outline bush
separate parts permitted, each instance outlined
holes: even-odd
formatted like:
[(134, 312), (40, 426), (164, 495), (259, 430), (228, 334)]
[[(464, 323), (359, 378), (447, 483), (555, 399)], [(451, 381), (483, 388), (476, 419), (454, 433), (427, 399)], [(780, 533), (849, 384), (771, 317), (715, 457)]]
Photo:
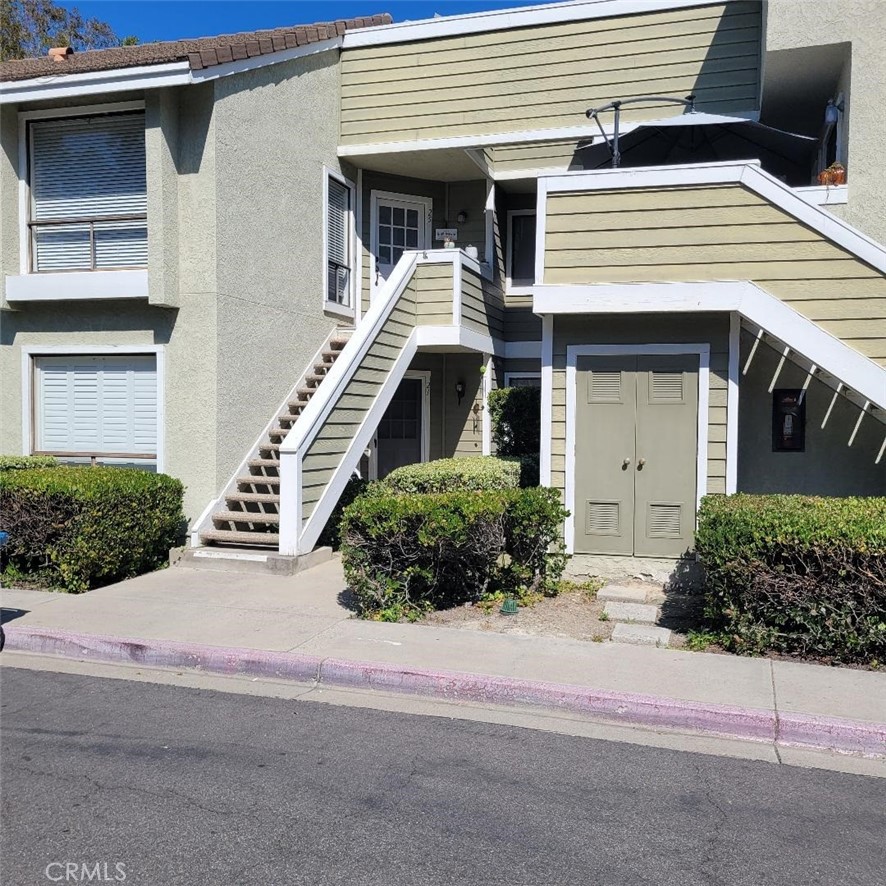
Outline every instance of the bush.
[(369, 482), (355, 473), (350, 478), (317, 541), (317, 547), (330, 547), (337, 551), (340, 547), (341, 522), (344, 509), (358, 497), (366, 492)]
[(58, 467), (0, 473), (0, 527), (10, 534), (5, 552), (8, 572), (76, 592), (150, 571), (163, 564), (183, 527), (182, 484), (169, 476), (132, 469), (92, 467)]
[(743, 653), (777, 652), (849, 662), (886, 661), (886, 498), (824, 498), (776, 495), (706, 496), (700, 510), (695, 546), (706, 575), (705, 615), (727, 649)]
[(451, 458), (403, 466), (396, 469), (380, 482), (379, 487), (393, 492), (408, 493), (433, 493), (466, 490), (498, 490), (516, 488), (520, 485), (521, 467), (519, 460), (498, 458), (490, 456)]
[(0, 472), (6, 471), (53, 467), (57, 465), (57, 460), (51, 456), (0, 456)]
[(540, 389), (525, 387), (499, 388), (491, 391), (488, 398), (493, 440), (500, 456), (538, 456), (540, 449), (540, 426), (541, 422)]
[(566, 563), (559, 532), (566, 515), (556, 491), (538, 488), (419, 494), (377, 493), (359, 498), (345, 510), (342, 526), (342, 554), (345, 574), (362, 616), (384, 620), (415, 618), (428, 611), (450, 607), (499, 592), (520, 597), (555, 589)]

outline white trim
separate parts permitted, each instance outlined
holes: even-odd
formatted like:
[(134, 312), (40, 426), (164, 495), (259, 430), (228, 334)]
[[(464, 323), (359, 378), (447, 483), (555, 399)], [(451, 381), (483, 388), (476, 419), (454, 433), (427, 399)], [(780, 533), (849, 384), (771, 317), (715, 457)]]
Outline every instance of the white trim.
[[(430, 459), (430, 390), (432, 370), (407, 370), (402, 376), (401, 381), (408, 379), (421, 380), (421, 422), (420, 459), (421, 463), (427, 463)], [(369, 480), (378, 480), (377, 468), (378, 451), (377, 424), (372, 436), (373, 443), (371, 447)]]
[(363, 298), (363, 254), (365, 246), (365, 234), (363, 230), (363, 167), (357, 169), (355, 208), (355, 244), (356, 252), (355, 259), (356, 263), (355, 270), (356, 278), (355, 301), (354, 307), (355, 311), (355, 325), (360, 322), (363, 312), (362, 302)]
[(741, 281), (715, 281), (704, 283), (637, 283), (615, 284), (547, 284), (534, 286), (533, 310), (540, 314), (585, 313), (647, 313), (713, 310), (738, 310), (748, 284)]
[(537, 378), (540, 380), (542, 376), (542, 372), (528, 371), (513, 371), (511, 372), (505, 372), (504, 377), (504, 387), (510, 387), (512, 386), (511, 382), (513, 378)]
[(848, 185), (826, 186), (817, 186), (794, 187), (793, 192), (812, 205), (820, 206), (843, 205), (848, 203)]
[(5, 294), (7, 302), (86, 300), (127, 299), (148, 299), (148, 270), (117, 270), (53, 272), (37, 272), (5, 277)]
[(492, 427), (488, 401), (492, 386), (492, 375), (494, 371), (493, 359), (491, 355), (486, 354), (485, 368), (481, 377), (482, 407), (481, 426), (482, 434), (481, 455), (488, 456), (492, 454)]
[(32, 402), (34, 357), (75, 355), (103, 356), (154, 355), (156, 368), (157, 406), (156, 471), (161, 474), (165, 468), (165, 415), (166, 411), (165, 362), (165, 345), (22, 345), (21, 352), (22, 447), (22, 455), (29, 455), (32, 450), (34, 429), (32, 425)]
[[(323, 268), (322, 295), (323, 310), (327, 313), (354, 320), (356, 312), (356, 265), (355, 256), (357, 249), (357, 239), (355, 229), (355, 207), (356, 185), (339, 172), (323, 165), (322, 170), (322, 264)], [(345, 234), (347, 241), (346, 247), (349, 259), (349, 270), (351, 278), (349, 282), (349, 305), (342, 305), (329, 300), (328, 283), (329, 276), (328, 265), (328, 185), (330, 176), (342, 184), (350, 192), (348, 216)]]
[[(461, 261), (453, 261), (453, 269), (452, 300), (453, 304), (452, 311), (452, 322), (454, 326), (461, 327), (462, 313), (463, 281)], [(459, 254), (462, 251), (458, 250)]]
[(741, 314), (733, 310), (729, 316), (730, 325), (729, 333), (727, 402), (726, 451), (726, 466), (725, 489), (726, 494), (734, 494), (737, 490), (739, 439), (739, 403)]
[(210, 66), (204, 69), (190, 71), (190, 83), (200, 83), (265, 67), (317, 54), (342, 47), (343, 39), (341, 36), (329, 39), (234, 61)]
[(544, 280), (545, 258), (546, 214), (548, 194), (548, 182), (553, 179), (539, 178), (537, 184), (536, 222), (535, 285), (542, 284)]
[(372, 189), (370, 193), (370, 228), (369, 277), (370, 305), (374, 299), (376, 294), (383, 286), (385, 281), (381, 281), (376, 286), (376, 261), (378, 249), (378, 202), (387, 200), (413, 203), (423, 205), (425, 212), (425, 243), (420, 251), (428, 251), (433, 250), (433, 198)]
[[(537, 216), (537, 209), (522, 209), (508, 210), (506, 224), (505, 275), (505, 295), (532, 295), (532, 280), (526, 285), (514, 286), (512, 280), (513, 246), (513, 216), (519, 216), (523, 217), (530, 216)], [(538, 245), (536, 239), (536, 250)]]
[(554, 285), (536, 286), (533, 307), (535, 312), (549, 316), (561, 314), (704, 312), (736, 312), (760, 329), (764, 330), (880, 408), (886, 410), (886, 370), (802, 315), (788, 304), (750, 281), (712, 281), (707, 283), (646, 283), (626, 284)]
[(100, 114), (122, 113), (141, 110), (145, 110), (145, 100), (130, 100), (129, 101), (107, 102), (99, 102), (91, 104), (72, 106), (63, 106), (33, 110), (19, 111), (18, 116), (19, 120), (39, 120), (74, 117), (79, 116), (92, 116)]
[[(338, 145), (337, 152), (339, 157), (358, 157), (430, 150), (457, 149), (467, 150), (532, 143), (578, 139), (595, 141), (601, 138), (600, 132), (590, 121), (578, 125), (540, 129), (520, 130), (501, 133), (476, 133), (468, 135), (385, 142)], [(493, 163), (493, 178), (497, 181), (538, 177), (542, 175), (559, 174), (565, 171), (559, 167), (495, 172)], [(761, 113), (758, 109), (732, 112), (729, 117), (757, 122)], [(620, 127), (620, 134), (624, 135), (643, 125), (643, 120), (631, 123), (623, 123)], [(613, 125), (604, 123), (601, 128), (608, 137), (614, 130)]]
[[(25, 80), (4, 82), (0, 97), (0, 105), (24, 102), (61, 99), (70, 97), (163, 87), (186, 85), (192, 82), (189, 63), (185, 61), (90, 72), (49, 74)], [(63, 71), (64, 61), (59, 64)]]
[(526, 7), (487, 11), (382, 25), (345, 32), (344, 49), (431, 39), (565, 22), (613, 17), (711, 5), (711, 0), (578, 0), (578, 2), (565, 2)]
[(198, 70), (191, 70), (189, 61), (185, 61), (74, 73), (63, 73), (64, 62), (58, 64), (63, 71), (19, 81), (6, 81), (0, 93), (0, 104), (62, 99), (63, 98), (186, 85), (201, 83), (313, 55), (342, 47), (344, 38), (336, 37), (327, 40), (221, 64)]
[[(698, 507), (707, 490), (708, 462), (708, 435), (710, 391), (710, 343), (664, 343), (660, 344), (577, 345), (567, 346), (566, 376), (566, 450), (565, 505), (570, 515), (566, 518), (564, 536), (568, 554), (574, 553), (574, 514), (576, 443), (576, 365), (578, 357), (587, 356), (656, 355), (695, 355), (699, 357), (696, 474), (696, 502)], [(546, 436), (543, 427), (542, 440)]]
[(554, 316), (546, 313), (542, 318), (541, 379), (541, 428), (539, 480), (541, 486), (551, 486), (552, 445), (553, 399), (553, 354)]
[(542, 352), (542, 340), (534, 341), (506, 341), (504, 348), (504, 357), (507, 359), (531, 359), (540, 360)]
[(492, 353), (498, 356), (503, 356), (504, 343), (500, 340), (463, 326), (418, 326), (416, 330), (417, 335), (416, 340), (417, 346), (422, 348), (443, 347), (468, 350), (480, 353)]
[[(746, 161), (740, 163), (730, 162), (624, 169), (614, 169), (566, 173), (539, 179), (539, 210), (547, 201), (547, 194), (554, 192), (592, 191), (606, 189), (690, 186), (718, 184), (741, 184), (790, 215), (882, 272), (886, 273), (886, 249), (874, 240), (818, 206), (812, 205), (794, 190), (760, 168), (758, 161)], [(544, 220), (540, 216), (540, 231), (543, 238)], [(537, 276), (537, 283), (544, 278)]]
[(494, 180), (487, 178), (487, 194), (484, 208), (485, 226), (484, 263), (488, 269), (492, 280), (492, 270), (495, 259), (495, 245), (494, 241), (495, 231), (496, 203), (496, 189)]

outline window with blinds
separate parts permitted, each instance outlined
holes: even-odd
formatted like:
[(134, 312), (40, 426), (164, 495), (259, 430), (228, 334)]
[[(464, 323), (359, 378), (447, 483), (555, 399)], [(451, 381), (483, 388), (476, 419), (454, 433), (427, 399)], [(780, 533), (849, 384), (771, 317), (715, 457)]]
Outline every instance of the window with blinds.
[(33, 121), (29, 128), (30, 170), (30, 219), (32, 271), (98, 270), (147, 267), (145, 120), (143, 112)]
[(352, 191), (350, 187), (330, 175), (327, 182), (327, 225), (326, 240), (327, 262), (327, 280), (326, 295), (327, 301), (350, 308), (351, 272), (350, 223)]
[(35, 361), (35, 416), (34, 451), (79, 457), (93, 456), (151, 460), (156, 458), (158, 397), (156, 359), (153, 355), (105, 356), (104, 355), (38, 357)]

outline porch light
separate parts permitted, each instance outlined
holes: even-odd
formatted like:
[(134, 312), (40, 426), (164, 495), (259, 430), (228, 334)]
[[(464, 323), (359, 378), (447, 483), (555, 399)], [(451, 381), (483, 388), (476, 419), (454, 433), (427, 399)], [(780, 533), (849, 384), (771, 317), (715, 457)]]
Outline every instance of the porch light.
[(460, 225), (467, 221), (468, 215), (465, 210), (460, 210), (457, 216), (457, 221)]
[(839, 120), (839, 115), (843, 113), (845, 108), (845, 104), (843, 100), (839, 104), (835, 103), (834, 99), (829, 99), (826, 106), (825, 113), (825, 124), (832, 126), (837, 124)]
[(461, 380), (455, 382), (455, 390), (459, 406), (465, 394), (466, 388), (465, 382)]

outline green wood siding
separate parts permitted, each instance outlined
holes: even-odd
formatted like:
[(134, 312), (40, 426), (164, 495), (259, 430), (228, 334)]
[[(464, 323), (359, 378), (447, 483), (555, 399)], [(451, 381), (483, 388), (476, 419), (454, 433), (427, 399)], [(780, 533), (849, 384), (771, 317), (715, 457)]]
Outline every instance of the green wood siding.
[(707, 187), (664, 188), (553, 194), (548, 197), (545, 248), (545, 283), (685, 282), (715, 280), (751, 280), (866, 356), (886, 365), (886, 277), (751, 191), (737, 184)]
[[(342, 57), (341, 143), (360, 144), (500, 133), (581, 125), (586, 107), (604, 104), (615, 98), (636, 95), (697, 95), (699, 108), (723, 112), (752, 110), (759, 106), (762, 9), (760, 2), (729, 2), (703, 7), (585, 21), (579, 21), (345, 50)], [(660, 105), (626, 108), (624, 120), (650, 119), (663, 113)]]

